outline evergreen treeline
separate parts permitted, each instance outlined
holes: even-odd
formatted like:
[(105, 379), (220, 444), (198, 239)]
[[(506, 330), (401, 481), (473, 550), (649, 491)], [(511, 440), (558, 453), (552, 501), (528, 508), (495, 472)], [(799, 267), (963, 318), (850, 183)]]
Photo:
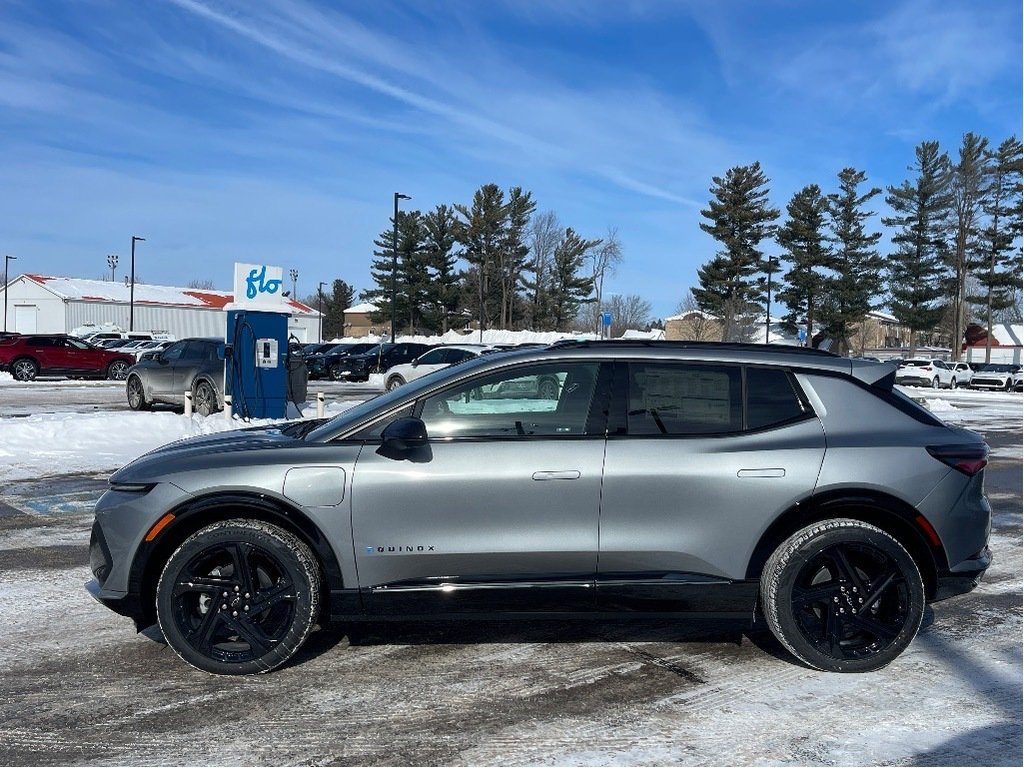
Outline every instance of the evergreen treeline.
[(621, 258), (621, 248), (613, 229), (604, 239), (589, 239), (561, 224), (553, 211), (538, 212), (532, 194), (518, 186), (505, 191), (491, 183), (477, 189), (470, 204), (439, 205), (426, 213), (416, 210), (399, 212), (396, 244), (394, 222), (375, 239), (371, 276), (376, 286), (359, 297), (379, 307), (374, 322), (386, 322), (391, 318), (392, 268), (395, 263), (395, 313), (397, 333), (441, 333), (476, 322), (484, 329), (579, 330), (579, 321), (597, 322), (581, 314), (581, 306), (601, 303), (599, 293), (604, 277)]
[(713, 177), (712, 202), (700, 213), (706, 221), (699, 225), (721, 245), (720, 250), (698, 270), (698, 286), (690, 290), (698, 307), (720, 319), (723, 341), (751, 340), (755, 320), (764, 314), (772, 274), (779, 270), (776, 257), (764, 255), (766, 246), (776, 243), (787, 266), (776, 286), (776, 299), (786, 307), (785, 321), (791, 330), (805, 328), (808, 340), (818, 330), (837, 341), (842, 352), (848, 351), (851, 334), (867, 312), (885, 304), (901, 324), (912, 330), (911, 353), (916, 349), (918, 336), (941, 327), (951, 340), (955, 360), (969, 319), (974, 318), (989, 329), (998, 313), (1015, 305), (1021, 281), (1022, 146), (1015, 136), (993, 148), (985, 138), (966, 133), (955, 162), (934, 141), (923, 141), (916, 149), (911, 179), (886, 189), (884, 199), (892, 214), (880, 219), (891, 231), (892, 253), (883, 256), (878, 248), (882, 233), (869, 231), (881, 189), (868, 186), (865, 173), (851, 167), (840, 170), (834, 192), (825, 192), (813, 183), (793, 194), (781, 223), (779, 210), (768, 206), (768, 180), (758, 163), (731, 168), (724, 177)]

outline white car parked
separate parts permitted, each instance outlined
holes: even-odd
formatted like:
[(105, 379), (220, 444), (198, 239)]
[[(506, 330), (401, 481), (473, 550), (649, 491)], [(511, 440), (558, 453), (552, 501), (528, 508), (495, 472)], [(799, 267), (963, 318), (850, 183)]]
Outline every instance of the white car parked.
[(896, 384), (926, 386), (937, 389), (941, 387), (953, 389), (958, 385), (953, 371), (943, 360), (927, 358), (912, 358), (902, 362), (896, 373)]
[(972, 381), (972, 387), (977, 388), (1010, 391), (1014, 385), (1014, 375), (1021, 373), (1021, 366), (1012, 364), (1000, 364), (993, 363), (984, 366), (974, 374)]
[(954, 388), (964, 386), (969, 387), (974, 373), (970, 366), (965, 362), (961, 362), (952, 364), (952, 368), (954, 376), (953, 385)]
[(394, 366), (386, 372), (385, 383), (386, 389), (389, 391), (432, 372), (470, 359), (492, 349), (486, 345), (464, 344), (466, 345), (447, 345), (436, 347), (424, 353), (411, 362)]

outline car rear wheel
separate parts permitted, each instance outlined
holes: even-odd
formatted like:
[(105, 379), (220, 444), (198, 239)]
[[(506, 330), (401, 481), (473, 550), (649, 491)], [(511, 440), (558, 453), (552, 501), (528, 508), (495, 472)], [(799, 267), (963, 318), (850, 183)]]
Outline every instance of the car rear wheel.
[(35, 379), (39, 370), (38, 364), (34, 360), (27, 358), (22, 358), (15, 361), (10, 368), (14, 379), (21, 381), (30, 381)]
[(125, 380), (129, 366), (127, 362), (122, 360), (115, 360), (108, 365), (107, 372), (107, 378), (111, 380)]
[(792, 654), (814, 668), (838, 672), (865, 672), (880, 669), (897, 657), (916, 636), (924, 614), (925, 598), (922, 578), (910, 554), (894, 539), (876, 526), (852, 519), (835, 519), (816, 523), (797, 532), (781, 544), (768, 561), (761, 576), (761, 596), (764, 613), (772, 633)]
[(389, 391), (396, 389), (406, 383), (404, 379), (400, 376), (394, 376), (387, 380), (386, 389)]
[(135, 411), (148, 410), (151, 404), (146, 400), (144, 388), (141, 378), (136, 375), (131, 375), (127, 381), (126, 388), (128, 403), (130, 408)]
[(200, 415), (206, 417), (218, 410), (218, 406), (216, 393), (212, 386), (206, 381), (200, 381), (195, 384), (193, 394), (193, 400), (195, 412)]
[(931, 388), (936, 389), (940, 388), (939, 387), (940, 383), (938, 376), (934, 377), (931, 383)]
[(330, 367), (329, 372), (330, 377), (332, 380), (339, 381), (343, 380), (342, 370), (341, 366), (336, 364)]
[(171, 556), (163, 570), (157, 587), (156, 604), (159, 625), (170, 647), (189, 665), (213, 674), (252, 674), (270, 671), (287, 661), (300, 647), (314, 627), (319, 613), (320, 580), (317, 562), (308, 547), (295, 536), (271, 524), (255, 520), (227, 520), (210, 525), (189, 537)]

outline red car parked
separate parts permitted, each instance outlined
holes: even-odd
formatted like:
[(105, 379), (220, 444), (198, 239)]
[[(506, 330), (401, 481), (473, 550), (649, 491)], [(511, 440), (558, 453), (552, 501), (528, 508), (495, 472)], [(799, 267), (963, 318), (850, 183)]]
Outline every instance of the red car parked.
[(63, 334), (34, 334), (0, 338), (0, 370), (9, 370), (15, 379), (22, 381), (32, 381), (39, 373), (98, 377), (124, 381), (129, 367), (135, 363), (134, 355), (97, 348), (76, 337)]

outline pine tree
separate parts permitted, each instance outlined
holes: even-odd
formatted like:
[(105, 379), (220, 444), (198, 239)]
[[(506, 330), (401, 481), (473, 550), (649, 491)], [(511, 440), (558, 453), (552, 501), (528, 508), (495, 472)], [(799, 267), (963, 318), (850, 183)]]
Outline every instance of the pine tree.
[(526, 240), (527, 230), (531, 216), (537, 207), (529, 192), (525, 192), (519, 187), (513, 187), (509, 190), (507, 206), (507, 217), (504, 236), (499, 252), (499, 267), (501, 295), (500, 328), (505, 329), (513, 328), (514, 311), (520, 300), (518, 291), (529, 250)]
[(456, 269), (457, 261), (453, 251), (456, 240), (456, 221), (454, 210), (446, 205), (440, 205), (423, 216), (424, 240), (423, 255), (431, 275), (431, 281), (425, 323), (431, 329), (442, 334), (448, 331), (453, 318), (457, 316), (459, 303), (459, 285), (463, 275)]
[(827, 195), (827, 210), (832, 251), (829, 263), (832, 273), (826, 278), (820, 312), (822, 324), (827, 335), (836, 340), (840, 354), (850, 350), (849, 340), (855, 326), (864, 323), (866, 314), (874, 308), (872, 302), (882, 291), (885, 262), (876, 249), (882, 233), (866, 233), (866, 222), (876, 214), (863, 208), (868, 202), (882, 192), (879, 188), (872, 188), (861, 194), (858, 188), (867, 180), (864, 172), (848, 167), (838, 174), (840, 192)]
[(715, 176), (710, 191), (714, 198), (700, 214), (711, 223), (701, 223), (700, 227), (724, 247), (698, 271), (700, 287), (691, 289), (701, 309), (721, 318), (724, 341), (748, 340), (745, 334), (749, 318), (758, 312), (756, 277), (764, 257), (758, 246), (766, 238), (773, 237), (779, 211), (767, 205), (769, 179), (762, 172), (759, 162), (747, 166), (738, 166), (729, 170), (724, 179)]
[(967, 288), (970, 266), (978, 260), (970, 251), (978, 245), (978, 230), (986, 181), (989, 175), (988, 140), (967, 132), (963, 137), (958, 163), (952, 167), (950, 190), (953, 226), (953, 248), (950, 253), (952, 274), (949, 284), (949, 295), (952, 312), (952, 360), (959, 360), (966, 326)]
[(918, 173), (915, 182), (905, 181), (898, 187), (890, 186), (885, 199), (896, 215), (882, 219), (884, 224), (896, 230), (891, 240), (898, 250), (889, 259), (890, 306), (897, 319), (911, 331), (910, 355), (916, 354), (918, 333), (932, 330), (942, 316), (943, 307), (937, 303), (944, 293), (943, 280), (948, 272), (946, 263), (950, 202), (949, 188), (950, 166), (947, 153), (940, 153), (938, 141), (925, 141), (916, 148), (917, 163), (907, 169)]
[(986, 345), (986, 362), (990, 363), (993, 319), (993, 313), (1012, 306), (1015, 299), (1015, 290), (1021, 286), (1022, 259), (1020, 241), (1022, 222), (1022, 143), (1015, 135), (1001, 143), (997, 149), (988, 153), (989, 169), (982, 196), (982, 210), (986, 219), (978, 234), (977, 249), (969, 265), (981, 287), (979, 294), (967, 297), (968, 302), (984, 307), (988, 339)]
[[(494, 288), (500, 285), (499, 251), (504, 242), (505, 226), (508, 210), (503, 191), (496, 184), (485, 184), (475, 192), (472, 207), (456, 204), (455, 209), (461, 218), (457, 223), (456, 238), (462, 247), (461, 256), (471, 265), (466, 274), (467, 282), (463, 294), (467, 307), (473, 310), (479, 322), (481, 332), (492, 326), (499, 315), (493, 311), (494, 294), (501, 295)], [(468, 280), (473, 280), (475, 291), (468, 284)]]
[(374, 240), (376, 258), (371, 264), (371, 277), (378, 287), (364, 293), (364, 298), (374, 304), (378, 311), (371, 316), (375, 323), (388, 323), (392, 316), (392, 270), (394, 269), (394, 297), (396, 326), (406, 326), (411, 330), (415, 328), (426, 285), (429, 281), (422, 252), (424, 232), (419, 211), (400, 211), (398, 218), (398, 237), (396, 253), (393, 224)]
[(788, 218), (777, 234), (777, 241), (785, 251), (785, 259), (791, 264), (791, 268), (784, 276), (785, 286), (778, 292), (778, 299), (790, 310), (784, 317), (784, 324), (791, 331), (803, 325), (808, 341), (813, 337), (816, 314), (822, 299), (826, 277), (825, 271), (831, 262), (831, 253), (826, 242), (825, 221), (828, 202), (816, 184), (811, 184), (796, 193), (787, 206)]
[(552, 269), (552, 329), (557, 331), (570, 330), (570, 322), (576, 318), (581, 304), (585, 303), (593, 288), (593, 282), (591, 278), (581, 274), (588, 252), (599, 244), (601, 240), (584, 240), (571, 228), (567, 228), (561, 240), (554, 250)]

